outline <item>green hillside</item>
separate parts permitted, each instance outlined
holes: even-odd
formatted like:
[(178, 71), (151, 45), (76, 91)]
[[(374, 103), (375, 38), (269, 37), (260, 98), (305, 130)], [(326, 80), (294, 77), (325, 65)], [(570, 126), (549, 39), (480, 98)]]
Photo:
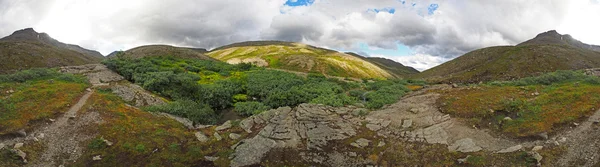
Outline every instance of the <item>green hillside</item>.
[(304, 44), (298, 43), (271, 41), (253, 41), (233, 44), (217, 48), (206, 54), (216, 59), (227, 62), (231, 64), (246, 63), (252, 63), (258, 66), (301, 72), (321, 73), (325, 75), (345, 77), (364, 78), (393, 78), (395, 75), (370, 62), (357, 57), (331, 50), (316, 47)]
[(350, 52), (346, 52), (346, 54), (357, 57), (370, 62), (376, 65), (381, 68), (386, 70), (391, 73), (394, 77), (398, 78), (402, 78), (408, 75), (413, 74), (419, 73), (420, 72), (412, 67), (406, 66), (402, 64), (392, 60), (384, 58), (376, 57), (364, 57), (355, 53)]
[[(455, 59), (415, 75), (414, 78), (424, 78), (434, 82), (455, 83), (474, 83), (483, 81), (504, 80), (511, 80), (519, 78), (534, 76), (544, 73), (560, 70), (574, 70), (600, 67), (600, 52), (595, 51), (570, 44), (566, 42), (560, 43), (560, 36), (543, 33), (531, 41), (537, 41), (515, 46), (502, 46), (490, 47), (477, 50), (468, 53)], [(558, 40), (549, 40), (553, 38), (559, 38)]]
[(180, 58), (192, 59), (213, 60), (214, 59), (205, 55), (206, 51), (205, 49), (195, 48), (185, 48), (166, 45), (144, 45), (146, 46), (141, 46), (125, 51), (116, 51), (108, 55), (107, 57), (112, 58), (116, 56), (120, 56), (122, 58), (132, 58), (136, 59), (145, 57), (166, 56), (172, 56)]

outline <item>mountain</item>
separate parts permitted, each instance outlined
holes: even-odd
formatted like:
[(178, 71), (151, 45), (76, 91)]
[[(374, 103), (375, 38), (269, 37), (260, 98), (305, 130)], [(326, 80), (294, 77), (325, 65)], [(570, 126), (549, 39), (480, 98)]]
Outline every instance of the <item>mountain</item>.
[(498, 46), (479, 49), (468, 53), (457, 58), (425, 71), (414, 76), (416, 78), (424, 78), (432, 82), (455, 83), (474, 83), (483, 81), (502, 80), (509, 80), (537, 75), (541, 73), (552, 72), (558, 70), (574, 70), (600, 67), (600, 53), (597, 46), (586, 44), (574, 39), (569, 35), (562, 35), (553, 30), (539, 34), (535, 38), (514, 46)]
[(86, 49), (76, 45), (68, 44), (63, 43), (52, 38), (47, 33), (39, 33), (31, 28), (28, 28), (16, 31), (10, 35), (0, 39), (0, 59), (3, 60), (0, 64), (0, 73), (7, 73), (12, 71), (32, 68), (37, 67), (52, 67), (72, 65), (77, 65), (93, 63), (99, 63), (104, 57), (99, 52)]
[(351, 52), (347, 52), (344, 54), (346, 54), (357, 57), (370, 62), (376, 65), (381, 68), (386, 70), (396, 77), (397, 78), (402, 78), (408, 75), (419, 73), (419, 71), (412, 67), (406, 66), (402, 64), (392, 60), (384, 58), (376, 57), (365, 57)]
[(276, 41), (251, 41), (247, 42), (236, 43), (211, 50), (207, 55), (219, 60), (234, 64), (243, 62), (252, 63), (259, 66), (301, 72), (313, 72), (333, 76), (361, 78), (392, 78), (397, 76), (372, 62), (359, 57), (331, 50), (299, 43)]
[(181, 58), (188, 58), (208, 60), (214, 60), (214, 59), (205, 55), (207, 49), (195, 48), (185, 48), (166, 45), (146, 45), (123, 51), (117, 51), (113, 52), (106, 57), (112, 58), (118, 55), (123, 57), (132, 58), (139, 58), (151, 56), (173, 56)]

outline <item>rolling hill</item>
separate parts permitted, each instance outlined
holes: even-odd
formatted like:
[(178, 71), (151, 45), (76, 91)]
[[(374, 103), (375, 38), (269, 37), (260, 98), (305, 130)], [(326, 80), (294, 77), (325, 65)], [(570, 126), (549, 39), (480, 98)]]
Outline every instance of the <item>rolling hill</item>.
[(474, 83), (483, 81), (502, 80), (511, 80), (524, 77), (534, 76), (541, 73), (552, 72), (558, 70), (573, 70), (600, 67), (600, 52), (597, 51), (600, 46), (588, 45), (576, 40), (568, 35), (562, 35), (554, 31), (549, 31), (540, 34), (532, 39), (515, 46), (501, 46), (491, 47), (475, 50), (457, 58), (413, 76), (415, 78), (423, 78), (433, 82), (452, 83)]
[[(298, 43), (275, 41), (250, 41), (223, 46), (210, 51), (207, 55), (219, 60), (233, 64), (242, 63), (252, 63), (259, 66), (301, 72), (309, 72), (320, 73), (331, 76), (362, 78), (388, 78), (401, 77), (405, 74), (403, 72), (393, 71), (398, 64), (389, 63), (386, 61), (371, 60), (360, 56), (351, 55), (331, 50)], [(393, 70), (385, 69), (388, 68)]]
[(8, 36), (0, 39), (0, 59), (2, 60), (0, 63), (0, 73), (9, 73), (14, 71), (38, 67), (52, 67), (74, 65), (78, 65), (101, 62), (100, 61), (105, 58), (99, 52), (86, 49), (76, 45), (62, 43), (52, 38), (47, 33), (39, 33), (30, 28), (19, 30)]
[(178, 47), (166, 45), (144, 45), (146, 46), (141, 46), (125, 51), (117, 51), (113, 52), (106, 57), (111, 58), (118, 56), (129, 58), (139, 58), (153, 56), (174, 56), (180, 58), (189, 58), (207, 60), (214, 60), (214, 59), (205, 55), (207, 49), (195, 48), (188, 48)]
[(402, 78), (409, 75), (419, 73), (419, 71), (412, 67), (406, 66), (402, 64), (392, 60), (384, 58), (376, 57), (366, 57), (350, 52), (346, 52), (346, 54), (360, 58), (366, 61), (368, 61), (376, 65), (381, 68), (386, 70), (391, 73), (394, 77), (398, 78)]

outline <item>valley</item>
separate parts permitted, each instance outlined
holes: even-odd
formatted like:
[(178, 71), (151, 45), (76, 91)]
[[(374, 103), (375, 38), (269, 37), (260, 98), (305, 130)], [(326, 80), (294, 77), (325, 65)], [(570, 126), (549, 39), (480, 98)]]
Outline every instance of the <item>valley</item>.
[[(298, 43), (271, 41), (237, 43), (209, 50), (161, 45), (147, 45), (124, 51), (116, 51), (108, 57), (86, 62), (75, 62), (18, 68), (2, 71), (0, 82), (0, 166), (335, 166), (598, 166), (600, 162), (600, 72), (596, 63), (600, 57), (595, 47), (550, 31), (518, 46), (503, 46), (480, 49), (423, 72), (388, 59), (365, 57), (356, 54), (339, 52)], [(49, 51), (63, 51), (64, 47), (42, 44)], [(34, 48), (23, 52), (38, 52)], [(76, 57), (87, 58), (80, 53)], [(21, 43), (12, 41), (8, 45)]]

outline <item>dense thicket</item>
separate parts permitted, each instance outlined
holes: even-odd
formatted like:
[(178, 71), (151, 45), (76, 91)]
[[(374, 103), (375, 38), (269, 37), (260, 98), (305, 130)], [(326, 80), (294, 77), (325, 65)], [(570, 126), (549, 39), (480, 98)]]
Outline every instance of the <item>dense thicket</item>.
[(401, 80), (382, 80), (370, 81), (362, 83), (328, 78), (320, 74), (310, 74), (305, 77), (286, 72), (261, 68), (246, 64), (231, 65), (226, 63), (213, 61), (185, 59), (179, 59), (171, 57), (149, 57), (140, 59), (111, 59), (104, 62), (109, 68), (119, 73), (129, 80), (134, 82), (151, 91), (175, 101), (165, 106), (152, 107), (148, 110), (165, 112), (189, 118), (195, 122), (204, 123), (213, 123), (223, 109), (234, 107), (235, 111), (241, 115), (248, 116), (270, 109), (285, 106), (293, 106), (303, 103), (314, 103), (335, 106), (342, 106), (363, 103), (369, 108), (376, 109), (396, 101), (409, 90), (405, 86), (409, 82)]

